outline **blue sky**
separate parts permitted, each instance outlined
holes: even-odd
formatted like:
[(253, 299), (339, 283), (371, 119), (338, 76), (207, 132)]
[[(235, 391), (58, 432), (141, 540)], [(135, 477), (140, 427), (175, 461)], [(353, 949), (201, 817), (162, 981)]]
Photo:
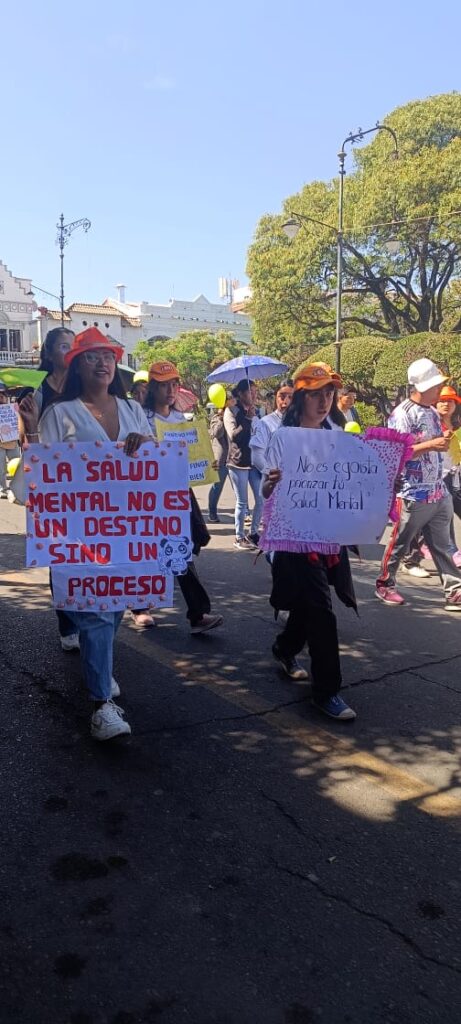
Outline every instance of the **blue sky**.
[(395, 107), (410, 100), (458, 88), (460, 14), (458, 0), (446, 0), (441, 18), (414, 1), (389, 0), (384, 6), (358, 0), (312, 4), (307, 0), (248, 0), (219, 5), (208, 0), (161, 2), (157, 0), (94, 0), (68, 4), (55, 0), (3, 4), (1, 24), (2, 58), (0, 257), (17, 276), (30, 276), (36, 285), (55, 293), (59, 291), (59, 265), (55, 225), (62, 210), (68, 222), (86, 216), (93, 222), (89, 234), (75, 233), (66, 250), (66, 301), (99, 301), (115, 292), (115, 283), (124, 281), (129, 299), (165, 302), (172, 296), (188, 299), (201, 292), (216, 300), (218, 276), (230, 272), (244, 282), (246, 251), (260, 214), (278, 210), (283, 199), (309, 180), (334, 176), (341, 139), (353, 128), (370, 126)]

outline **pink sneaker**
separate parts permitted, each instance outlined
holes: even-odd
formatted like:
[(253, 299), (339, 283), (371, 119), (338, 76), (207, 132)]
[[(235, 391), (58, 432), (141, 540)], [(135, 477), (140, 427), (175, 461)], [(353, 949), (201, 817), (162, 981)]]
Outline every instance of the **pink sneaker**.
[(461, 550), (457, 550), (452, 557), (453, 557), (453, 561), (456, 568), (461, 568)]
[(375, 596), (387, 605), (401, 605), (404, 603), (404, 599), (397, 591), (394, 587), (381, 583), (377, 583), (375, 591)]
[(427, 545), (423, 543), (420, 547), (420, 552), (423, 558), (426, 560), (432, 561), (432, 556), (430, 551)]

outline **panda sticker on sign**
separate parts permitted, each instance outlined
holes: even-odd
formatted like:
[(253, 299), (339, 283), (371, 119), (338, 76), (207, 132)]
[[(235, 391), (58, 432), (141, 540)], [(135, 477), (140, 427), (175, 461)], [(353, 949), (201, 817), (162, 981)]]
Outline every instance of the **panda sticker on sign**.
[(161, 540), (158, 549), (158, 564), (162, 573), (167, 574), (171, 574), (175, 576), (182, 575), (187, 572), (188, 564), (192, 558), (192, 545), (191, 541), (187, 536), (173, 538), (165, 538)]

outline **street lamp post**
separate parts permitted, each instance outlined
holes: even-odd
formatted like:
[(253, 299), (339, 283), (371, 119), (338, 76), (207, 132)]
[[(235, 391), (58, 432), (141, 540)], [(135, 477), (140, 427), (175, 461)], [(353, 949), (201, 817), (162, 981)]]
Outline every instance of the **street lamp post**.
[(60, 265), (61, 269), (60, 276), (60, 297), (61, 325), (64, 326), (64, 247), (68, 242), (71, 235), (76, 229), (82, 227), (86, 234), (91, 226), (91, 222), (88, 218), (83, 218), (68, 224), (64, 224), (64, 215), (61, 214), (60, 219), (57, 225), (58, 233), (56, 244), (58, 244), (60, 249)]
[[(376, 132), (385, 131), (391, 135), (394, 143), (393, 158), (397, 159), (399, 155), (396, 134), (393, 129), (378, 122), (374, 127), (366, 130), (359, 128), (356, 133), (350, 133), (342, 144), (341, 150), (338, 155), (340, 163), (339, 175), (338, 228), (312, 217), (296, 212), (282, 225), (282, 229), (289, 239), (295, 238), (299, 230), (301, 221), (312, 222), (336, 232), (337, 240), (337, 277), (336, 300), (335, 335), (335, 370), (339, 374), (341, 366), (342, 325), (342, 288), (343, 254), (344, 234), (343, 225), (345, 161), (346, 154), (345, 149), (346, 144), (362, 140), (365, 135)], [(388, 243), (390, 253), (390, 247), (393, 243)]]
[(378, 122), (374, 127), (366, 130), (359, 128), (356, 133), (350, 133), (343, 142), (338, 156), (339, 160), (339, 188), (337, 242), (337, 275), (336, 308), (335, 351), (335, 372), (340, 373), (341, 361), (342, 329), (342, 280), (343, 258), (343, 219), (344, 197), (345, 157), (346, 158), (345, 146), (350, 143), (361, 141), (365, 135), (382, 131), (388, 132), (392, 137), (394, 144), (393, 158), (397, 159), (399, 154), (396, 134), (392, 128)]

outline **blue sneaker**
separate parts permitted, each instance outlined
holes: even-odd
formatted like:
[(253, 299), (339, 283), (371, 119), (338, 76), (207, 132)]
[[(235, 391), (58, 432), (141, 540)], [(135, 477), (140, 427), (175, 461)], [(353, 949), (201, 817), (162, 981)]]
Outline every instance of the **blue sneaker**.
[(325, 714), (334, 719), (343, 721), (348, 720), (352, 720), (356, 718), (356, 712), (346, 704), (344, 700), (339, 695), (335, 695), (323, 700), (313, 700), (313, 705)]

